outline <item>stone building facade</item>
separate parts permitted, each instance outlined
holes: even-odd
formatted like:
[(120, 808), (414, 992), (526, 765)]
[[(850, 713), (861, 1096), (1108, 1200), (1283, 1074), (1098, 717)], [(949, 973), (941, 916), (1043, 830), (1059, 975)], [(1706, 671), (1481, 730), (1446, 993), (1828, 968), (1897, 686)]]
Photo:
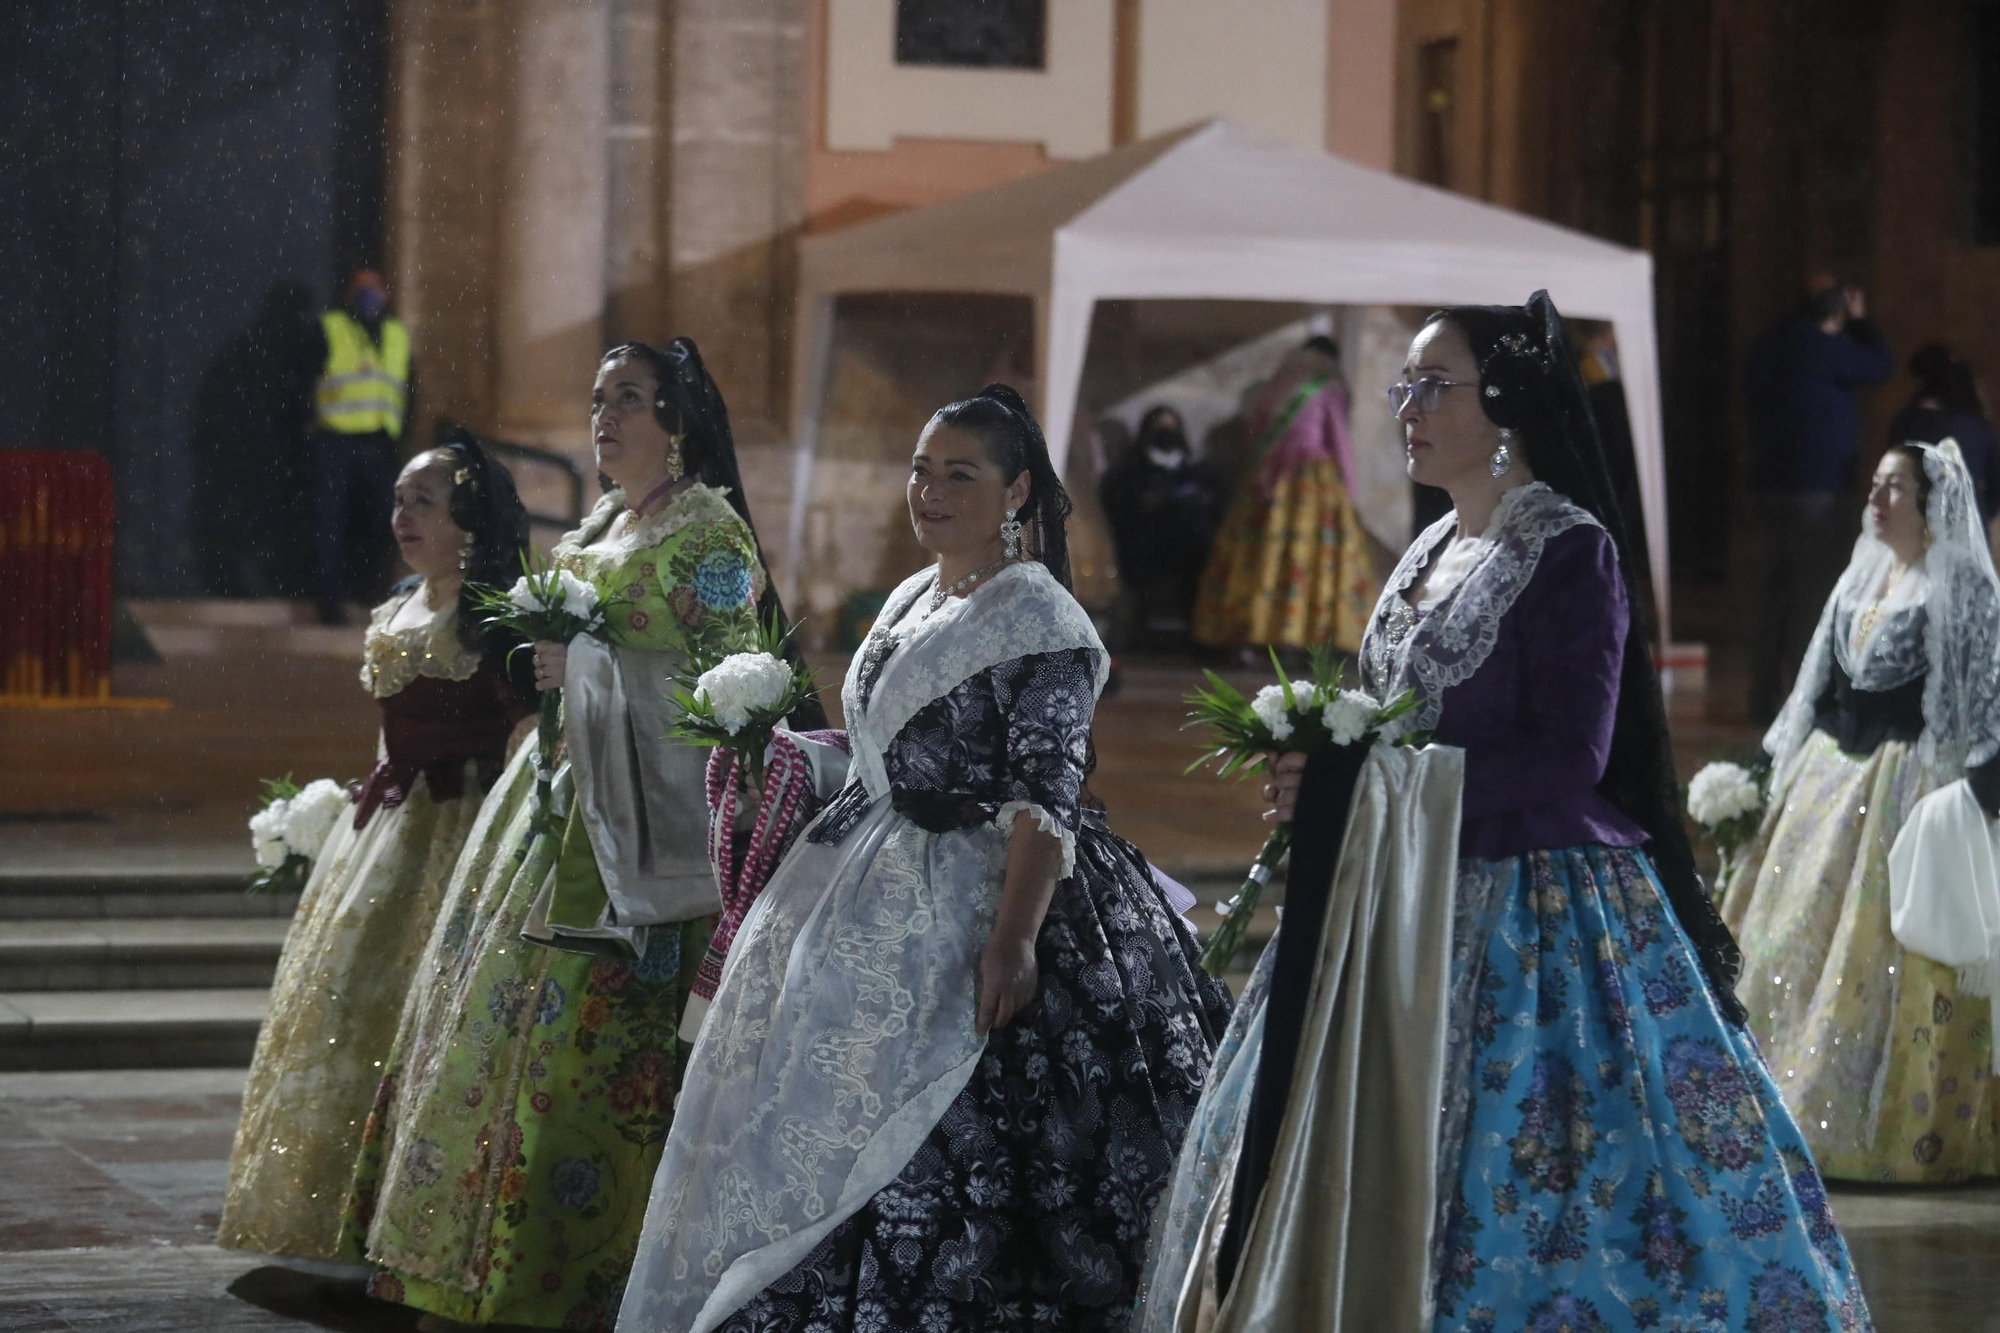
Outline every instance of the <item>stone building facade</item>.
[[(775, 544), (791, 478), (784, 446), (795, 245), (801, 234), (996, 185), (1209, 114), (1223, 115), (1653, 252), (1657, 262), (1676, 575), (1710, 582), (1732, 578), (1750, 553), (1717, 493), (1740, 494), (1743, 450), (1734, 370), (1745, 347), (1819, 269), (1862, 283), (1899, 354), (1933, 338), (1952, 343), (1990, 374), (2000, 366), (2000, 250), (1978, 238), (1977, 198), (2000, 198), (2000, 127), (1976, 127), (1981, 107), (2000, 107), (2000, 71), (1982, 67), (1981, 0), (1262, 0), (1250, 7), (1191, 0), (1067, 0), (1049, 4), (1042, 71), (909, 69), (893, 57), (897, 0), (393, 0), (388, 246), (401, 304), (421, 333), (427, 410), (584, 457), (584, 391), (601, 348), (627, 338), (696, 337), (729, 398), (756, 506)], [(876, 582), (912, 558), (895, 513), (901, 451), (940, 393), (1032, 366), (1028, 317), (1004, 304), (885, 298), (856, 304), (839, 362), (804, 558), (839, 564), (838, 584)], [(1169, 353), (1202, 345), (1187, 311), (1105, 310), (1107, 337)], [(1907, 386), (1870, 394), (1870, 419), (1884, 427)]]

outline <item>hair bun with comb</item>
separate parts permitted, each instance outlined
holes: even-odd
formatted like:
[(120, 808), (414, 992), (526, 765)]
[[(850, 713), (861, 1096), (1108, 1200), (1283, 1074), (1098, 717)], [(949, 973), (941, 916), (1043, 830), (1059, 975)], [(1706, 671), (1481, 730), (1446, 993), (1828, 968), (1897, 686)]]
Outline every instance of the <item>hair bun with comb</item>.
[(986, 385), (974, 396), (993, 399), (1017, 413), (1030, 414), (1028, 405), (1020, 393), (1011, 385), (1001, 382), (994, 382)]

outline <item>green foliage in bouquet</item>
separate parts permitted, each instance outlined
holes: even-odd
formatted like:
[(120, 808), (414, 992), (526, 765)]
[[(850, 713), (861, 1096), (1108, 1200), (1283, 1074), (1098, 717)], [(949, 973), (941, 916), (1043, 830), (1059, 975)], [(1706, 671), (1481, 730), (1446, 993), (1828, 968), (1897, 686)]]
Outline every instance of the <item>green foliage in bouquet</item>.
[(802, 662), (795, 666), (786, 656), (798, 626), (784, 627), (775, 613), (759, 621), (755, 649), (727, 654), (704, 653), (689, 640), (686, 669), (676, 674), (671, 695), (682, 714), (671, 732), (672, 738), (686, 743), (731, 749), (740, 756), (754, 781), (762, 781), (764, 758), (775, 728), (818, 692), (816, 673)]
[[(1386, 707), (1360, 691), (1342, 688), (1348, 665), (1325, 644), (1310, 653), (1308, 678), (1289, 680), (1273, 649), (1270, 660), (1279, 680), (1249, 697), (1211, 670), (1203, 673), (1208, 683), (1185, 696), (1190, 710), (1185, 728), (1206, 731), (1207, 747), (1186, 769), (1187, 773), (1211, 766), (1219, 777), (1239, 777), (1266, 768), (1275, 754), (1298, 753), (1310, 756), (1333, 748), (1363, 744), (1396, 734), (1395, 724), (1417, 708), (1416, 695), (1409, 690)], [(1218, 906), (1223, 918), (1204, 949), (1200, 963), (1210, 974), (1221, 976), (1240, 948), (1263, 890), (1289, 851), (1293, 829), (1288, 822), (1271, 831), (1236, 895)], [(1418, 746), (1428, 743), (1428, 735), (1404, 734), (1400, 742)]]

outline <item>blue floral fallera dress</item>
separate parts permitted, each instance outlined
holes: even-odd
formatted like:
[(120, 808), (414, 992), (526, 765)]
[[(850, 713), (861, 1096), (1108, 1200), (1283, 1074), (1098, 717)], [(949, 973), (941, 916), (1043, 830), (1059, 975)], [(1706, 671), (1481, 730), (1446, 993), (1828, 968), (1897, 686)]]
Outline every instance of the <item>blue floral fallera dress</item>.
[(1499, 908), (1472, 986), (1474, 996), (1461, 1155), (1438, 1253), (1437, 1333), (1589, 1333), (1627, 1329), (1795, 1333), (1868, 1329), (1869, 1316), (1817, 1171), (1749, 1035), (1720, 1014), (1642, 852), (1592, 845), (1467, 864), (1460, 880), (1476, 896), (1489, 882)]
[[(1611, 748), (1629, 611), (1614, 544), (1597, 522), (1539, 484), (1511, 494), (1494, 521), (1494, 556), (1436, 606), (1419, 612), (1404, 598), (1456, 520), (1448, 516), (1413, 547), (1379, 602), (1362, 655), (1370, 686), (1387, 698), (1412, 681), (1434, 700), (1420, 722), (1467, 755), (1445, 1105), (1442, 1121), (1433, 1333), (1588, 1333), (1632, 1329), (1682, 1333), (1853, 1333), (1873, 1326), (1814, 1161), (1749, 1033), (1726, 1017), (1645, 850), (1646, 834), (1600, 792)], [(1483, 640), (1484, 657), (1450, 654)]]

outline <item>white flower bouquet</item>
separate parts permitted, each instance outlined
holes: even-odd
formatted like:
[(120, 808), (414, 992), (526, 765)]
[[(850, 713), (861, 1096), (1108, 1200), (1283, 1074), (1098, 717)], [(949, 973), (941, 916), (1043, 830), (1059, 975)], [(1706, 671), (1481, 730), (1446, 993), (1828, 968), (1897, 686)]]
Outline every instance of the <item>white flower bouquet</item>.
[(1717, 849), (1719, 862), (1715, 891), (1718, 896), (1726, 890), (1736, 850), (1757, 830), (1768, 800), (1769, 770), (1761, 765), (1747, 767), (1733, 762), (1711, 762), (1694, 775), (1687, 789), (1687, 812)]
[[(516, 646), (512, 652), (531, 651), (531, 645), (539, 640), (566, 644), (580, 634), (601, 632), (610, 602), (601, 598), (593, 585), (569, 570), (542, 565), (525, 550), (521, 557), (523, 573), (510, 589), (474, 588), (473, 603), (489, 625), (512, 630), (528, 642)], [(552, 813), (552, 782), (561, 736), (561, 687), (542, 692), (539, 699), (536, 757), (537, 815), (531, 827), (527, 845), (540, 833), (558, 833)]]
[(817, 692), (815, 672), (802, 665), (796, 667), (785, 657), (796, 626), (782, 631), (775, 615), (759, 624), (757, 649), (714, 658), (690, 649), (688, 670), (677, 679), (673, 696), (683, 713), (672, 734), (674, 738), (694, 744), (725, 748), (738, 754), (752, 780), (761, 784), (765, 759), (775, 728)]
[[(1280, 679), (1248, 697), (1212, 671), (1204, 672), (1208, 685), (1186, 696), (1190, 709), (1187, 727), (1207, 730), (1212, 744), (1186, 771), (1213, 765), (1219, 776), (1242, 775), (1262, 769), (1273, 756), (1288, 753), (1313, 755), (1329, 749), (1374, 743), (1377, 739), (1422, 744), (1426, 738), (1403, 734), (1399, 722), (1417, 706), (1412, 692), (1386, 706), (1363, 692), (1341, 687), (1346, 667), (1324, 646), (1311, 654), (1310, 679), (1287, 679), (1274, 651), (1270, 657)], [(1210, 974), (1220, 976), (1239, 949), (1264, 887), (1289, 850), (1293, 831), (1288, 823), (1279, 825), (1266, 839), (1237, 895), (1217, 905), (1223, 919), (1203, 951), (1201, 964)]]
[(351, 805), (348, 789), (330, 779), (316, 779), (300, 789), (288, 774), (281, 778), (264, 780), (264, 803), (249, 821), (257, 867), (248, 884), (249, 893), (296, 892), (303, 890), (313, 865), (338, 819)]

